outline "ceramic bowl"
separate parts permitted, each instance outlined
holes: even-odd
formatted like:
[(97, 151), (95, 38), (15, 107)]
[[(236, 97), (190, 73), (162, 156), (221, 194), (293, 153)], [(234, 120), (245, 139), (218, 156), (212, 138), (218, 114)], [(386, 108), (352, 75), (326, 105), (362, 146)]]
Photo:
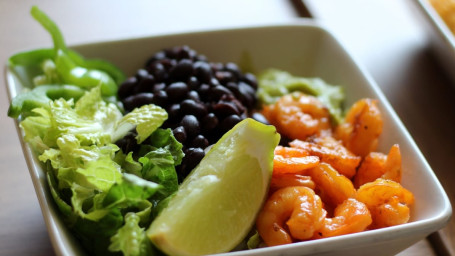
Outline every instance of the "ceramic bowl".
[[(371, 255), (394, 255), (443, 227), (447, 224), (451, 215), (451, 205), (445, 192), (415, 143), (383, 94), (367, 72), (356, 62), (339, 42), (328, 30), (313, 21), (303, 19), (296, 22), (208, 31), (201, 31), (95, 43), (80, 45), (71, 47), (88, 58), (101, 58), (112, 62), (122, 69), (128, 75), (133, 75), (137, 69), (141, 68), (149, 57), (157, 51), (171, 46), (186, 45), (207, 56), (211, 62), (246, 62), (257, 71), (272, 68), (282, 69), (296, 75), (308, 77), (320, 77), (329, 83), (343, 86), (347, 96), (345, 105), (349, 106), (359, 99), (366, 97), (378, 99), (384, 120), (384, 128), (380, 140), (378, 151), (386, 153), (393, 144), (399, 143), (403, 159), (403, 176), (402, 185), (415, 195), (415, 204), (412, 208), (410, 223), (397, 226), (336, 237), (273, 247), (227, 253), (222, 255)], [(30, 149), (22, 139), (22, 132), (18, 129), (26, 159), (55, 252), (59, 255), (70, 255), (85, 254), (79, 244), (63, 224), (47, 187), (45, 175)], [(11, 98), (21, 90), (23, 86), (7, 68), (7, 84)]]

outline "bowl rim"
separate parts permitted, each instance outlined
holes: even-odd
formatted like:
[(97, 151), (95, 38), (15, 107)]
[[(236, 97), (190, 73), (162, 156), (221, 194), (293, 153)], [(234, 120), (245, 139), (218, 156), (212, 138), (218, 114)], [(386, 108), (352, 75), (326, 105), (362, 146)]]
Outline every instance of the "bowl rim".
[(417, 2), (419, 7), (422, 11), (429, 21), (434, 30), (435, 30), (444, 41), (444, 43), (450, 46), (452, 52), (455, 52), (455, 36), (441, 17), (428, 0), (417, 0)]
[[(165, 33), (111, 40), (97, 41), (79, 44), (69, 45), (69, 48), (82, 48), (88, 46), (101, 46), (107, 44), (140, 40), (164, 38), (177, 35), (182, 36), (197, 36), (198, 34), (217, 33), (222, 32), (274, 28), (300, 27), (316, 29), (328, 36), (341, 47), (340, 48), (355, 66), (368, 84), (378, 97), (381, 103), (398, 127), (404, 134), (405, 138), (424, 165), (423, 168), (428, 171), (442, 197), (443, 206), (438, 213), (426, 219), (413, 221), (402, 225), (373, 230), (352, 234), (318, 240), (308, 241), (304, 243), (296, 243), (275, 247), (259, 248), (255, 250), (248, 251), (224, 253), (219, 255), (249, 255), (281, 250), (284, 248), (295, 248), (304, 245), (317, 245), (321, 244), (330, 247), (348, 243), (353, 245), (362, 241), (370, 240), (374, 239), (377, 235), (386, 236), (389, 241), (405, 235), (411, 235), (416, 229), (421, 230), (433, 230), (443, 228), (450, 220), (452, 213), (451, 203), (444, 189), (440, 183), (437, 177), (406, 128), (379, 87), (375, 82), (371, 76), (355, 57), (355, 55), (351, 54), (329, 29), (319, 22), (308, 18), (300, 18), (292, 21), (257, 24), (245, 26), (235, 26), (216, 29), (204, 29), (173, 33)], [(16, 118), (14, 121), (21, 145), (38, 199), (45, 223), (53, 246), (56, 253), (60, 255), (67, 255), (71, 254), (61, 237), (61, 233), (55, 219), (51, 213), (51, 207), (54, 207), (52, 198), (46, 196), (48, 188), (41, 186), (38, 173), (41, 169), (37, 163), (32, 151), (23, 138), (23, 134), (19, 126), (19, 122)], [(4, 72), (9, 101), (17, 94), (13, 75), (6, 64)]]

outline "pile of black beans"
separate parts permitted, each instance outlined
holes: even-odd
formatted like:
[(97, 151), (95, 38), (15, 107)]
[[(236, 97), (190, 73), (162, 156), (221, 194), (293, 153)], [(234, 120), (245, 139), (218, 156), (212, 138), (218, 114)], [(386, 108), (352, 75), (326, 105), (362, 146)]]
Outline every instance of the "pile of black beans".
[(136, 75), (127, 79), (119, 88), (118, 95), (127, 112), (143, 105), (152, 103), (163, 107), (169, 114), (168, 120), (163, 124), (163, 128), (171, 128), (177, 140), (183, 144), (185, 156), (181, 164), (177, 169), (180, 181), (201, 161), (205, 154), (204, 149), (208, 146), (217, 142), (225, 132), (229, 130), (236, 124), (248, 116), (249, 111), (255, 106), (257, 100), (256, 96), (257, 84), (255, 76), (249, 73), (242, 73), (235, 63), (220, 63), (208, 62), (205, 56), (186, 46), (179, 46), (159, 51), (148, 60), (144, 68), (137, 71)]

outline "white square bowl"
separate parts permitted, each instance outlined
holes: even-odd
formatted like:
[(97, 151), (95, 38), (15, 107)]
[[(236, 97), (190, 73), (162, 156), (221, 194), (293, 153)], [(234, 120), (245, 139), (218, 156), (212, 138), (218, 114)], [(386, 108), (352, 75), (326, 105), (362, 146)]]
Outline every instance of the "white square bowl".
[[(277, 68), (288, 71), (296, 75), (311, 77), (319, 77), (331, 84), (343, 85), (347, 96), (345, 104), (349, 106), (360, 98), (367, 97), (379, 99), (384, 121), (384, 127), (378, 151), (387, 152), (392, 144), (399, 143), (403, 158), (403, 185), (415, 195), (415, 203), (411, 211), (411, 219), (409, 223), (397, 226), (337, 237), (245, 251), (231, 252), (222, 255), (363, 255), (392, 255), (397, 253), (445, 226), (449, 220), (452, 212), (450, 202), (440, 183), (414, 142), (384, 96), (371, 78), (350, 56), (339, 42), (324, 28), (310, 20), (299, 20), (291, 23), (266, 25), (243, 28), (236, 28), (213, 31), (203, 31), (97, 43), (71, 47), (89, 58), (101, 58), (112, 62), (125, 71), (127, 75), (133, 75), (137, 69), (142, 67), (148, 58), (161, 49), (179, 45), (187, 45), (205, 55), (213, 62), (236, 62), (247, 57), (256, 71), (261, 71), (267, 68)], [(18, 127), (18, 132), (47, 227), (56, 253), (60, 255), (85, 254), (78, 243), (64, 225), (61, 220), (47, 186), (44, 172), (29, 148), (23, 141), (21, 132)], [(23, 87), (12, 73), (7, 69), (7, 83), (11, 98)]]
[(416, 2), (420, 10), (424, 17), (426, 29), (430, 37), (431, 48), (440, 62), (443, 68), (452, 81), (455, 86), (455, 36), (448, 27), (428, 0), (417, 0)]

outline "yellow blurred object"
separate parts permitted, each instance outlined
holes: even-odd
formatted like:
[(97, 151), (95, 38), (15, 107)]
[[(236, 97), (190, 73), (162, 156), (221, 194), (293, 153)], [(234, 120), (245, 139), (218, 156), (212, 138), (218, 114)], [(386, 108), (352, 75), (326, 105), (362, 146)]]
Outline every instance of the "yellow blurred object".
[(430, 0), (430, 2), (440, 16), (444, 21), (451, 31), (455, 34), (455, 0)]

